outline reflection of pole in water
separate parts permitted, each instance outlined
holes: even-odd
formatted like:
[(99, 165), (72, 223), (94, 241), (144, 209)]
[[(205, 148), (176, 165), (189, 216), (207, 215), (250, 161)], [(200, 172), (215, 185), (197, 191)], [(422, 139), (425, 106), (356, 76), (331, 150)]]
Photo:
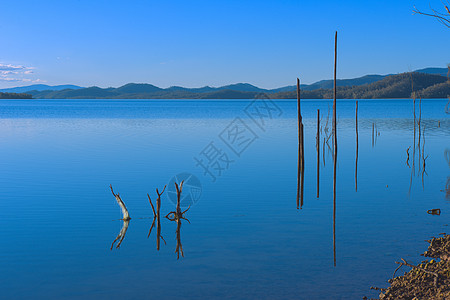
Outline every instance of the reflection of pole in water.
[(355, 191), (357, 191), (357, 175), (358, 157), (358, 149), (359, 145), (358, 136), (358, 100), (356, 100), (355, 118), (356, 139), (356, 150), (355, 167)]
[(334, 266), (336, 266), (336, 170), (337, 156), (335, 153), (334, 158), (334, 166), (333, 185), (333, 252), (334, 262)]
[(317, 198), (319, 198), (319, 184), (320, 178), (319, 174), (320, 170), (320, 111), (321, 110), (317, 109), (317, 130), (316, 141), (317, 159)]
[(325, 168), (325, 145), (326, 141), (324, 136), (323, 145), (323, 153), (322, 151), (323, 157), (323, 164)]
[(298, 164), (297, 185), (297, 209), (299, 209), (300, 203), (299, 205), (300, 199), (300, 175), (300, 143), (298, 146)]
[(374, 123), (372, 123), (372, 149), (374, 146)]
[(425, 138), (425, 126), (423, 126), (423, 130), (422, 132), (423, 136), (422, 147), (422, 160), (423, 164), (422, 169), (422, 186), (424, 190), (424, 174), (428, 175), (425, 168), (426, 168), (426, 164), (425, 162), (428, 156), (428, 154), (425, 158), (424, 154)]

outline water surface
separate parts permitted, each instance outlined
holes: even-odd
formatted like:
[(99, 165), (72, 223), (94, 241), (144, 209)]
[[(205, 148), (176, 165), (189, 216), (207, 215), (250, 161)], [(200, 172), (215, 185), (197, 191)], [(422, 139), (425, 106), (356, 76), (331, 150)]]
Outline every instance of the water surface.
[[(418, 128), (414, 139), (413, 100), (359, 100), (359, 116), (357, 191), (355, 185), (356, 146), (355, 123), (355, 100), (338, 100), (338, 145), (336, 206), (333, 212), (333, 159), (327, 143), (323, 144), (324, 130), (322, 126), (319, 159), (319, 195), (317, 199), (317, 159), (316, 144), (317, 108), (325, 125), (331, 101), (309, 100), (301, 102), (305, 136), (305, 169), (303, 205), (297, 209), (297, 166), (298, 150), (296, 101), (258, 102), (243, 100), (194, 101), (190, 100), (1, 100), (0, 105), (0, 269), (0, 285), (4, 299), (121, 299), (161, 298), (290, 299), (361, 299), (363, 295), (375, 296), (369, 286), (385, 287), (401, 256), (413, 263), (421, 260), (420, 254), (426, 250), (426, 239), (448, 231), (450, 202), (448, 196), (450, 169), (450, 118), (445, 112), (446, 100), (422, 100), (420, 151), (418, 147)], [(161, 217), (161, 234), (166, 242), (157, 251), (155, 227), (147, 239), (153, 216), (146, 194), (156, 199), (155, 187), (161, 189), (176, 175), (185, 172), (195, 175), (202, 184), (201, 196), (185, 215), (191, 222), (182, 221), (180, 234), (184, 255), (177, 259), (177, 224)], [(110, 183), (126, 203), (132, 218), (120, 248), (110, 247), (122, 227), (121, 212), (109, 188)], [(215, 149), (219, 151), (223, 170), (209, 169), (214, 178), (196, 162)], [(162, 198), (161, 212), (163, 216), (175, 208), (166, 191)], [(237, 140), (232, 141), (233, 128), (247, 132)], [(442, 212), (438, 217), (426, 213), (432, 208), (440, 208)], [(253, 114), (255, 106), (259, 108), (260, 115)], [(416, 116), (420, 107), (416, 102)]]

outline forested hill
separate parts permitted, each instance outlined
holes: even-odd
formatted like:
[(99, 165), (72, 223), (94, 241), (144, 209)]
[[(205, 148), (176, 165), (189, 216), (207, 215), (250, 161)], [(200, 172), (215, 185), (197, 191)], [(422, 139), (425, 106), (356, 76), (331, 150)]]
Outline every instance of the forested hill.
[[(275, 99), (296, 99), (295, 87), (288, 87), (270, 90), (261, 89), (252, 85), (242, 83), (216, 88), (207, 87), (197, 88), (169, 87), (165, 89), (149, 84), (139, 84), (132, 83), (116, 88), (102, 88), (96, 87), (56, 90), (34, 90), (26, 92), (38, 99), (252, 99), (263, 94)], [(349, 80), (338, 81), (337, 98), (346, 99), (397, 98), (411, 98), (413, 90), (419, 98), (445, 98), (450, 96), (450, 83), (447, 77), (441, 75), (416, 72), (409, 72), (396, 75), (382, 76), (371, 75)], [(305, 86), (301, 86), (303, 99), (329, 99), (333, 97), (332, 82), (328, 80)], [(315, 90), (310, 88), (316, 86)]]
[[(362, 99), (397, 98), (411, 98), (414, 91), (417, 97), (428, 98), (443, 98), (450, 97), (450, 81), (446, 77), (439, 75), (427, 74), (414, 72), (412, 73), (404, 73), (396, 75), (390, 75), (379, 81), (364, 85), (347, 87), (337, 87), (337, 98), (344, 99)], [(310, 91), (302, 90), (302, 98), (307, 99), (329, 99), (333, 98), (333, 89), (317, 89)], [(296, 99), (296, 92), (280, 92), (269, 95), (274, 99)]]
[(14, 93), (0, 92), (0, 99), (30, 99), (33, 97), (29, 94), (21, 93)]

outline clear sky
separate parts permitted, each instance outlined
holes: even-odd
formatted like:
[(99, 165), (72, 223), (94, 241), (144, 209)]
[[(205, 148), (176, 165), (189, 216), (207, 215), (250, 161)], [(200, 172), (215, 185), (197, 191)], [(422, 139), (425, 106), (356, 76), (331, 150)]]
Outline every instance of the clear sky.
[(2, 2), (0, 24), (0, 88), (41, 83), (52, 85), (61, 84), (74, 84), (84, 86), (116, 87), (130, 82), (149, 83), (162, 87), (177, 85), (189, 87), (218, 86), (245, 81), (266, 89), (295, 84), (296, 77), (300, 77), (303, 83), (311, 83), (319, 80), (332, 78), (333, 63), (334, 31), (339, 31), (338, 78), (351, 78), (363, 75), (399, 73), (426, 67), (445, 67), (450, 61), (450, 30), (432, 18), (412, 14), (413, 6), (425, 11), (431, 6), (441, 9), (443, 4), (438, 0), (423, 1), (399, 0), (358, 1), (352, 0), (330, 1), (303, 0), (252, 1), (154, 0), (128, 1), (100, 0), (34, 1), (9, 0)]

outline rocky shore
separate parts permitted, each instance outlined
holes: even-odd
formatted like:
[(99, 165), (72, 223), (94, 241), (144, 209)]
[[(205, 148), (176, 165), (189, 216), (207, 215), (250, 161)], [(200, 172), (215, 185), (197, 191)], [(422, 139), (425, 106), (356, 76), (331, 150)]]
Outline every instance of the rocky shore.
[[(432, 239), (428, 241), (430, 244), (427, 251), (421, 256), (432, 258), (431, 260), (426, 260), (417, 265), (412, 265), (402, 258), (400, 262), (396, 262), (399, 266), (395, 271), (392, 279), (389, 280), (390, 285), (387, 289), (372, 287), (372, 289), (380, 290), (379, 299), (384, 300), (398, 299), (417, 300), (421, 299), (450, 300), (450, 235), (445, 234), (441, 237)], [(400, 276), (395, 277), (397, 272), (403, 268), (411, 269)], [(363, 299), (367, 299), (365, 296)]]

